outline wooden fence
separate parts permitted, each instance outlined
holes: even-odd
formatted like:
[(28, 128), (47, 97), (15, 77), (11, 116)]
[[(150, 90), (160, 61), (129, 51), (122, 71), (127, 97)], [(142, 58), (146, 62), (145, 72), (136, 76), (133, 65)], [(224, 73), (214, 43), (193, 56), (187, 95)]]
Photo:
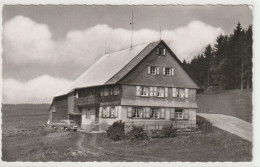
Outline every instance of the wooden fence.
[(212, 124), (207, 122), (204, 123), (199, 125), (199, 126), (196, 124), (189, 124), (181, 123), (181, 124), (177, 122), (169, 121), (151, 121), (147, 122), (143, 121), (139, 121), (137, 122), (125, 122), (125, 130), (126, 132), (131, 130), (133, 126), (140, 126), (144, 128), (142, 129), (149, 131), (149, 130), (162, 129), (163, 126), (167, 125), (171, 125), (174, 127), (172, 128), (181, 129), (190, 129), (192, 131), (196, 129), (198, 129), (204, 132), (211, 132), (212, 130)]

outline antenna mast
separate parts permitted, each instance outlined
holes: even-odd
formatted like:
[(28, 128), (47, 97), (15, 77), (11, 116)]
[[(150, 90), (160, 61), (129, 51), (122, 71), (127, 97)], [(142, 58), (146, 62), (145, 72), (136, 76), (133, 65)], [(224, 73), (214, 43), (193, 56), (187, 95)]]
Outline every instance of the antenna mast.
[(160, 27), (160, 41), (161, 39), (161, 25)]
[(132, 11), (132, 16), (130, 26), (131, 24), (131, 47), (132, 49), (132, 45), (133, 35), (133, 27), (134, 23), (133, 19), (134, 21), (133, 14), (133, 9)]

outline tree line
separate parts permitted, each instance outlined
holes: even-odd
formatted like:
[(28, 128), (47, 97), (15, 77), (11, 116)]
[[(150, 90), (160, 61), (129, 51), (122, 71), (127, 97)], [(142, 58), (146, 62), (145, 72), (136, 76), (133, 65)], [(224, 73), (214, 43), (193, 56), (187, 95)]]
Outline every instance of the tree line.
[(252, 34), (252, 25), (245, 29), (244, 29), (239, 22), (231, 35), (219, 35), (216, 40), (216, 44), (214, 46), (208, 45), (203, 52), (194, 57), (190, 62), (183, 61), (183, 65), (192, 76), (206, 89), (210, 87), (216, 87), (221, 90), (236, 89), (248, 89), (252, 88), (252, 45), (253, 41)]

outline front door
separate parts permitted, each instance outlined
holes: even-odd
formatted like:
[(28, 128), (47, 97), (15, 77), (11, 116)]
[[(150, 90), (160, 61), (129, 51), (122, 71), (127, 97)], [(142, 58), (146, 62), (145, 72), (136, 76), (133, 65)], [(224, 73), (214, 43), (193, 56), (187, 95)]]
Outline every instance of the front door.
[(95, 109), (95, 124), (99, 124), (99, 108), (97, 106)]

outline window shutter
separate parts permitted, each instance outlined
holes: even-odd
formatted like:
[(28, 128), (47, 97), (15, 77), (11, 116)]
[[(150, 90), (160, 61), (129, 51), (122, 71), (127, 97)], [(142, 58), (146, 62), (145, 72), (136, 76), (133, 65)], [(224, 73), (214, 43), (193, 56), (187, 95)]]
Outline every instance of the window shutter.
[(147, 107), (145, 109), (145, 118), (150, 118), (150, 109), (151, 108)]
[(166, 86), (165, 91), (165, 95), (163, 96), (168, 97), (168, 88)]
[(156, 67), (156, 73), (159, 74), (159, 67)]
[(163, 68), (163, 75), (165, 75), (165, 68)]
[(136, 95), (139, 96), (140, 96), (140, 86), (136, 86)]
[(127, 117), (130, 118), (132, 117), (132, 107), (128, 107), (127, 112)]
[(102, 118), (103, 116), (103, 107), (100, 107), (99, 110), (99, 117)]
[(154, 92), (153, 91), (153, 87), (150, 87), (150, 96), (153, 96)]
[(109, 107), (107, 107), (107, 117), (110, 117), (111, 115), (111, 108)]
[(151, 74), (150, 68), (152, 67), (148, 66), (148, 74)]
[(157, 55), (159, 55), (159, 48), (157, 48)]
[(117, 119), (118, 115), (118, 106), (116, 106), (115, 109), (115, 113), (114, 114)]
[(105, 108), (103, 108), (103, 116), (104, 118), (107, 117), (107, 109)]
[(157, 87), (154, 87), (154, 96), (157, 96)]
[(165, 109), (163, 107), (160, 112), (160, 118), (165, 118)]
[(171, 68), (171, 74), (173, 77), (174, 73), (174, 68)]
[(176, 97), (176, 88), (172, 88), (172, 97)]
[(173, 119), (174, 119), (175, 111), (175, 109), (173, 107), (170, 111), (171, 113), (170, 114), (170, 118)]
[(163, 55), (166, 55), (166, 49), (163, 49)]
[(189, 111), (190, 110), (186, 109), (184, 111), (184, 119), (189, 119)]
[(185, 89), (185, 98), (188, 98), (188, 89)]

